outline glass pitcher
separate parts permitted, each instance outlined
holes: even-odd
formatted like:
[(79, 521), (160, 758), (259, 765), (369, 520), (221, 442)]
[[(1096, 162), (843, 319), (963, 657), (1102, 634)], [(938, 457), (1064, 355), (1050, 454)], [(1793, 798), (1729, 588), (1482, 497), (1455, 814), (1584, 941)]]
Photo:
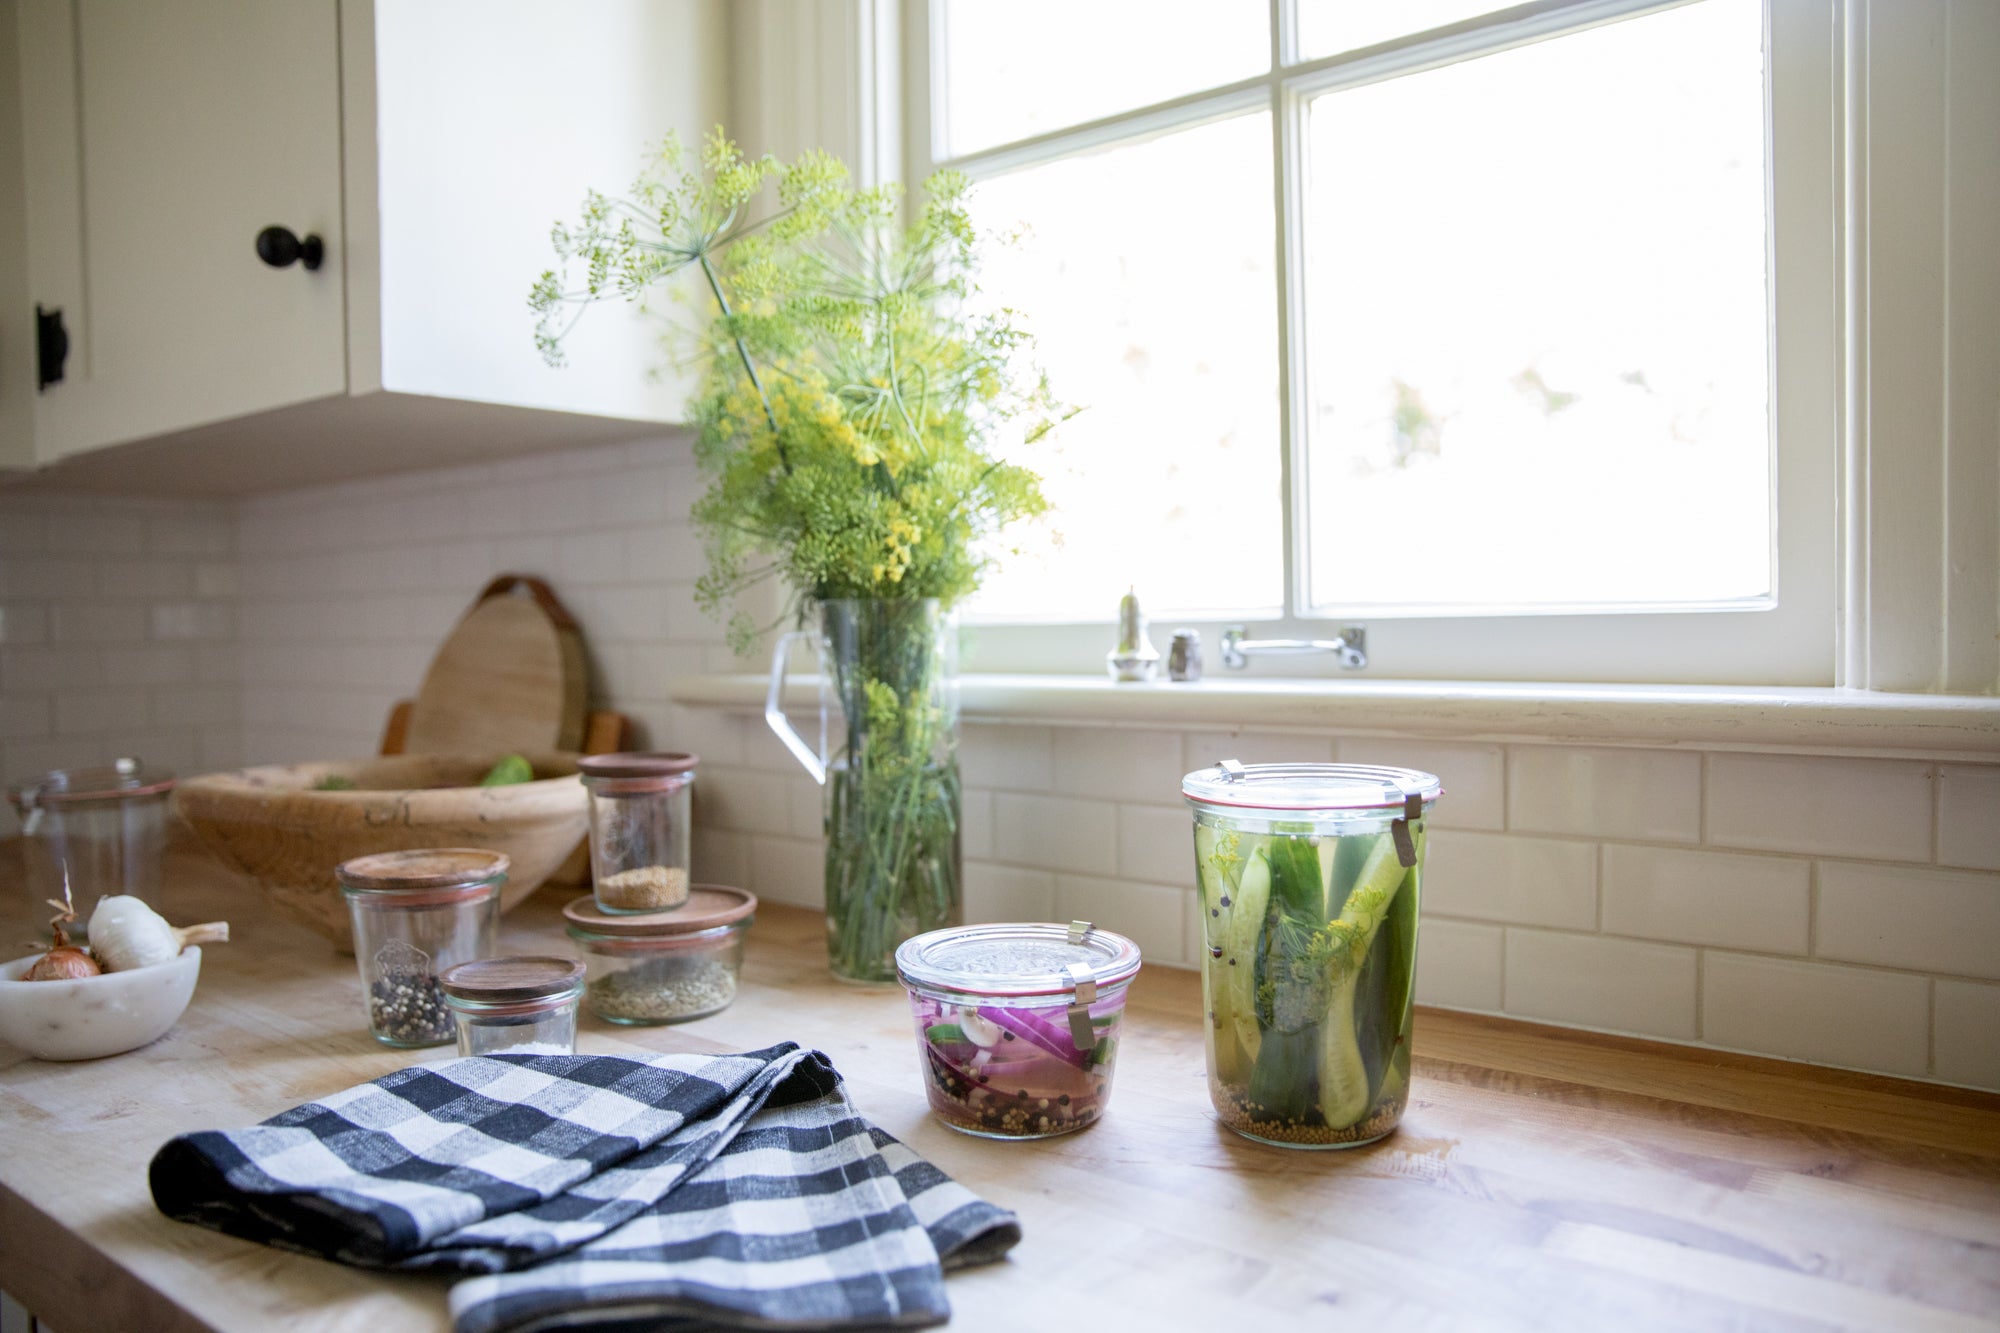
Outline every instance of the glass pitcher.
[[(837, 978), (883, 984), (896, 981), (895, 952), (905, 940), (961, 920), (960, 783), (957, 760), (957, 635), (953, 618), (936, 599), (871, 600), (843, 599), (819, 603), (817, 629), (786, 634), (775, 648), (765, 715), (772, 729), (824, 789), (825, 893), (830, 966)], [(818, 746), (809, 745), (786, 717), (782, 696), (789, 651), (800, 642), (812, 642), (820, 658)]]

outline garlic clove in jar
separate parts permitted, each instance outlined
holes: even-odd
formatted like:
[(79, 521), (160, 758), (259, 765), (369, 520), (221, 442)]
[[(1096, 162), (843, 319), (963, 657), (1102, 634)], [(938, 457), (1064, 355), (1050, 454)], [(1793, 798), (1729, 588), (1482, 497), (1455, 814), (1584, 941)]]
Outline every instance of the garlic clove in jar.
[(228, 923), (217, 922), (176, 929), (139, 898), (128, 895), (111, 895), (101, 898), (92, 913), (88, 928), (91, 952), (104, 972), (119, 972), (152, 965), (177, 957), (186, 945), (228, 941)]

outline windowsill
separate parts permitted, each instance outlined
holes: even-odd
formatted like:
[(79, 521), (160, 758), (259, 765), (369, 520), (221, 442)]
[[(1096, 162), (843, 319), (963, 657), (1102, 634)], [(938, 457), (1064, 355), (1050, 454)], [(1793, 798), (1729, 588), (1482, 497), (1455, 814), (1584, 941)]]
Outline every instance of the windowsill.
[[(2000, 697), (1896, 694), (1834, 688), (1211, 678), (1192, 684), (1119, 684), (1094, 676), (970, 674), (961, 678), (961, 710), (967, 721), (1051, 724), (1330, 731), (1485, 741), (1526, 740), (1915, 757), (1950, 756), (1976, 762), (2000, 762)], [(677, 704), (761, 712), (768, 682), (761, 674), (683, 676), (669, 687)], [(810, 709), (818, 702), (814, 677), (800, 674), (787, 683), (786, 705)]]

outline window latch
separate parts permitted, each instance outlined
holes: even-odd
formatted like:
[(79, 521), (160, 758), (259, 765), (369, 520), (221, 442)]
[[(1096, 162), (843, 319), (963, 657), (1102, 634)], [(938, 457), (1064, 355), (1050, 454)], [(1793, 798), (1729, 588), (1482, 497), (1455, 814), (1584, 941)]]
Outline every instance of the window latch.
[(1223, 666), (1235, 670), (1245, 669), (1251, 655), (1290, 655), (1324, 653), (1336, 654), (1341, 667), (1348, 670), (1367, 668), (1368, 660), (1365, 648), (1366, 632), (1362, 626), (1344, 626), (1334, 638), (1306, 640), (1286, 639), (1253, 640), (1248, 638), (1245, 626), (1234, 626), (1223, 630), (1220, 655)]

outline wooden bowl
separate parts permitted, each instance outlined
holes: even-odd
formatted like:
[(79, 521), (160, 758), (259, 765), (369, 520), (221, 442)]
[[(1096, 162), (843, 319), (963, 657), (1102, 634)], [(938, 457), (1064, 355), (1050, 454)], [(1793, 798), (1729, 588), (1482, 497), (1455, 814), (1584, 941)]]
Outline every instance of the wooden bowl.
[[(414, 755), (252, 768), (181, 780), (175, 799), (180, 814), (209, 850), (226, 865), (254, 879), (278, 906), (331, 940), (343, 951), (352, 951), (349, 911), (334, 875), (337, 864), (366, 854), (434, 847), (473, 847), (505, 853), (513, 864), (502, 894), (502, 911), (527, 898), (564, 862), (587, 832), (588, 805), (572, 754), (529, 755), (537, 780), (508, 786), (474, 786), (501, 756)], [(354, 790), (318, 790), (317, 785), (332, 776), (354, 782)]]

